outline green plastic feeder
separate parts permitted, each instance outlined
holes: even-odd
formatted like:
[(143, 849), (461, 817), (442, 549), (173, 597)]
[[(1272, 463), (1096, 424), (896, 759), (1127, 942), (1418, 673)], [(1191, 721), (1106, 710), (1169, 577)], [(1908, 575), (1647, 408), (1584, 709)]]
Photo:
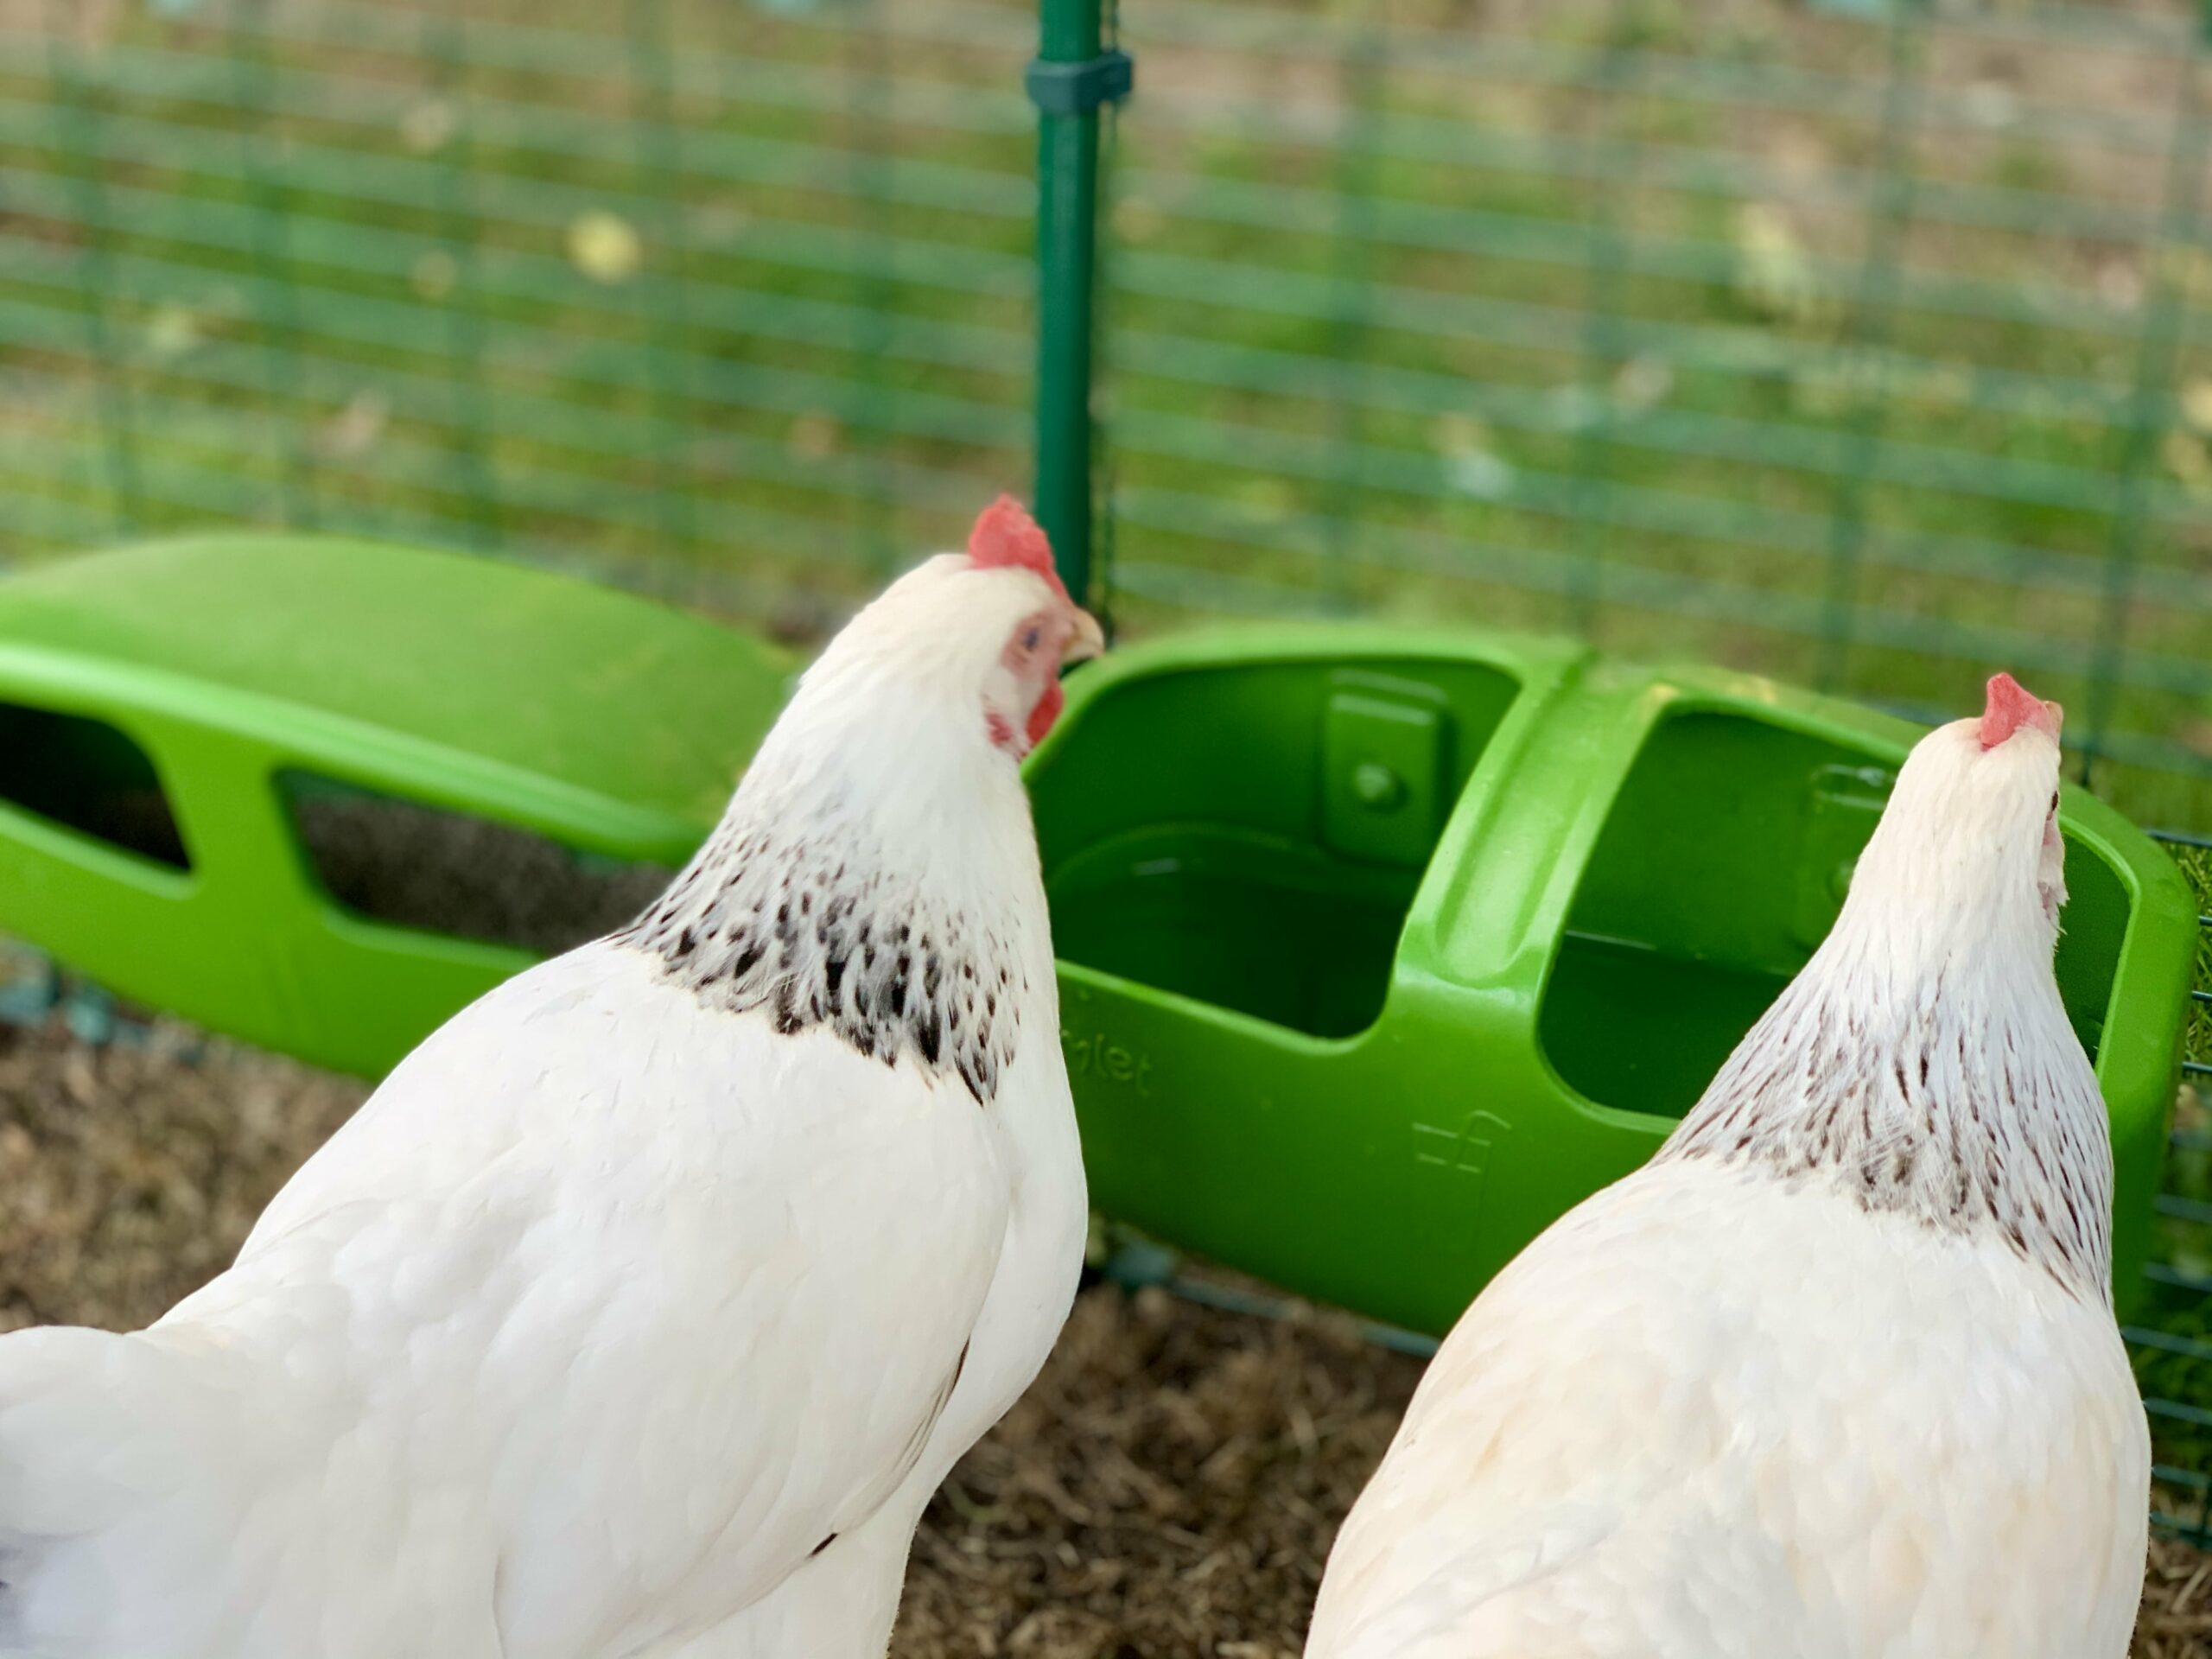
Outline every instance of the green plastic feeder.
[[(1032, 761), (1031, 779), (1061, 963), (1064, 1033), (1096, 1202), (1114, 1217), (1304, 1294), (1421, 1331), (1445, 1329), (1488, 1276), (1567, 1205), (1641, 1163), (1827, 931), (1914, 727), (1725, 671), (1633, 667), (1549, 639), (1320, 626), (1215, 632), (1122, 652), (1073, 676), (1066, 715)], [(702, 837), (784, 696), (791, 664), (753, 640), (667, 609), (542, 572), (353, 542), (226, 537), (93, 556), (0, 583), (0, 925), (127, 995), (315, 1061), (373, 1074), (531, 953), (365, 916), (333, 896), (297, 825), (317, 789), (361, 791), (529, 830), (588, 859), (675, 864)], [(2172, 1095), (2196, 916), (2178, 873), (2150, 842), (2095, 799), (2068, 789), (2063, 807), (2070, 893), (2058, 977), (2110, 1104), (2119, 1169), (2118, 1284), (2138, 1283)]]
[(761, 643), (662, 606), (558, 575), (397, 546), (312, 537), (221, 536), (148, 545), (59, 563), (0, 582), (0, 925), (129, 997), (321, 1065), (376, 1077), (454, 1012), (534, 959), (513, 946), (392, 925), (349, 910), (327, 891), (298, 830), (301, 804), (334, 789), (442, 809), (532, 831), (593, 860), (681, 863), (719, 815), (734, 779), (782, 706), (793, 664)]

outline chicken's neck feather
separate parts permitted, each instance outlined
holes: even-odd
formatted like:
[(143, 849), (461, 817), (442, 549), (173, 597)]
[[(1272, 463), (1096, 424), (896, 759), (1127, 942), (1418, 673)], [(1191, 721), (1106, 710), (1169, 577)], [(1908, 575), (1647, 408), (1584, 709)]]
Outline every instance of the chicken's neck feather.
[(1828, 1183), (1871, 1211), (1900, 1214), (1939, 1232), (1997, 1236), (2075, 1294), (2110, 1302), (2112, 1162), (2105, 1109), (2087, 1058), (2069, 1026), (2047, 962), (1948, 951), (1918, 953), (1842, 925), (1747, 1036), (1659, 1154), (1659, 1160), (1708, 1159), (1759, 1170), (1791, 1181)]
[(797, 702), (764, 747), (715, 832), (660, 899), (615, 939), (658, 957), (670, 980), (729, 1012), (765, 1011), (785, 1033), (820, 1025), (861, 1053), (893, 1065), (909, 1053), (924, 1069), (957, 1075), (981, 1104), (989, 1103), (1021, 1040), (1056, 1040), (1050, 944), (1036, 847), (1026, 798), (1012, 765), (980, 740), (953, 743), (900, 740), (895, 715), (862, 733), (826, 731)]

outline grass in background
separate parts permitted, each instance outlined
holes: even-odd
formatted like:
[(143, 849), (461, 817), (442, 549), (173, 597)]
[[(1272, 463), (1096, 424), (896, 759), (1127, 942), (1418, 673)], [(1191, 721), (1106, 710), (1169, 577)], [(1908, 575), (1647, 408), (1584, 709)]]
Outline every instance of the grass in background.
[[(1353, 611), (1585, 631), (1613, 649), (1737, 663), (1936, 717), (1961, 709), (1999, 664), (2069, 704), (2069, 736), (2096, 741), (2102, 788), (2145, 820), (2212, 823), (2212, 364), (2189, 327), (2212, 272), (2198, 235), (2204, 132), (2179, 111), (2187, 10), (1949, 14), (1910, 29), (1777, 3), (1319, 6), (1211, 1), (1127, 9), (1141, 91), (1122, 120), (1108, 242), (1115, 609), (1138, 631), (1213, 612)], [(566, 563), (796, 632), (820, 626), (906, 557), (957, 538), (976, 500), (1027, 474), (1033, 118), (1018, 89), (1033, 13), (992, 0), (643, 0), (621, 10), (487, 0), (440, 10), (363, 0), (132, 0), (17, 32), (0, 60), (0, 545), (18, 556), (208, 520), (312, 523)]]
[[(1999, 661), (2135, 747), (2104, 781), (2140, 816), (2206, 820), (2210, 380), (2183, 324), (2212, 270), (2169, 198), (2178, 97), (2171, 18), (2091, 20), (2076, 35), (1948, 21), (1911, 30), (1775, 5), (1590, 0), (1522, 14), (1395, 7), (1346, 16), (1232, 3), (1129, 10), (1145, 90), (1122, 124), (1109, 258), (1119, 611), (1138, 628), (1202, 611), (1356, 610), (1582, 629), (1623, 650), (1713, 657), (1929, 712), (1956, 709)], [(9, 211), (0, 292), (0, 410), (16, 461), (1, 524), (18, 552), (218, 518), (327, 524), (566, 561), (800, 627), (832, 613), (1026, 470), (1031, 117), (1016, 88), (1033, 23), (1026, 6), (909, 0), (734, 7), (647, 0), (610, 27), (597, 10), (480, 3), (441, 12), (353, 0), (168, 0), (104, 12), (0, 66), (0, 173)], [(2088, 682), (2116, 661), (2128, 683), (2108, 704)]]
[[(1722, 27), (1657, 6), (1603, 3), (1485, 28), (1376, 34), (1388, 73), (1325, 55), (1287, 92), (1246, 72), (1247, 35), (1215, 66), (1230, 91), (1203, 113), (1134, 111), (1116, 248), (1116, 457), (1132, 532), (1122, 579), (1148, 601), (1376, 610), (1411, 619), (1469, 614), (1586, 631), (1618, 649), (1734, 662), (1931, 714), (1970, 705), (1978, 675), (2003, 662), (2069, 703), (2072, 727), (2128, 725), (2165, 743), (2101, 780), (2139, 815), (2190, 822), (2201, 814), (2206, 551), (2191, 486), (2153, 459), (2132, 499), (2111, 482), (2154, 446), (2187, 472), (2201, 441), (2183, 414), (2196, 373), (2181, 276), (2151, 279), (2175, 71), (2136, 54), (2021, 47), (1994, 66), (1967, 23), (1907, 34), (1792, 10), (1739, 5)], [(1279, 391), (1191, 415), (1212, 320), (1244, 321), (1210, 289), (1243, 263), (1246, 308), (1271, 307)], [(1224, 232), (1222, 176), (1262, 177), (1303, 218)], [(2144, 670), (2119, 707), (2094, 707), (2088, 671), (2105, 650)], [(1316, 397), (1306, 364), (1334, 356), (1340, 397)], [(1235, 121), (1263, 129), (1239, 154), (1215, 134)], [(1909, 92), (1886, 102), (1890, 53)], [(1202, 135), (1175, 149), (1177, 115)]]

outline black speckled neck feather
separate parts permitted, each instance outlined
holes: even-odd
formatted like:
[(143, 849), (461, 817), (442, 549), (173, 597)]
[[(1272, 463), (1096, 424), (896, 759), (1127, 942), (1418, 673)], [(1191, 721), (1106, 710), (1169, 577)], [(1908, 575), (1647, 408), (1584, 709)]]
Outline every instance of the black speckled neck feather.
[(781, 1033), (823, 1026), (860, 1053), (894, 1065), (904, 1053), (931, 1072), (956, 1074), (980, 1104), (988, 1104), (1020, 1039), (1019, 1008), (1029, 988), (1013, 940), (882, 874), (851, 836), (782, 835), (755, 823), (727, 819), (664, 894), (614, 940), (658, 957), (667, 976), (712, 1005), (734, 1012), (768, 1010)]
[(2069, 1291), (2109, 1302), (2112, 1164), (2104, 1111), (2088, 1063), (2052, 1005), (2050, 1033), (2031, 1020), (1974, 1013), (1973, 1002), (1939, 980), (1929, 985), (1846, 983), (1842, 992), (1808, 969), (1755, 1027), (1655, 1160), (1707, 1160), (1768, 1171), (1782, 1179), (1830, 1181), (1870, 1211), (1899, 1214), (1938, 1232), (1994, 1234), (2023, 1258), (2042, 1264)]

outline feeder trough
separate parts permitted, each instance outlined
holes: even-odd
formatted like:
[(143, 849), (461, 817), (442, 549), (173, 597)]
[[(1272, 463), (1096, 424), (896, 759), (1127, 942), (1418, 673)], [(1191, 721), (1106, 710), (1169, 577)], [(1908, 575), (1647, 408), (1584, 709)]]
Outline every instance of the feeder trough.
[[(1098, 1207), (1160, 1237), (1316, 1297), (1422, 1332), (1446, 1329), (1479, 1285), (1563, 1209), (1644, 1160), (1827, 930), (1915, 727), (1723, 671), (1630, 667), (1569, 644), (1501, 634), (1317, 626), (1215, 632), (1121, 652), (1072, 677), (1066, 713), (1029, 768), (1060, 965), (1065, 1045)], [(785, 695), (792, 664), (758, 640), (563, 576), (412, 550), (311, 537), (227, 537), (135, 548), (44, 568), (0, 584), (0, 925), (129, 996), (306, 1059), (373, 1076), (454, 1011), (531, 958), (621, 921), (702, 838)], [(2069, 893), (2057, 977), (2110, 1106), (2118, 1169), (2116, 1284), (2139, 1285), (2174, 1085), (2196, 912), (2167, 857), (2106, 805), (2069, 786), (2061, 804)]]

